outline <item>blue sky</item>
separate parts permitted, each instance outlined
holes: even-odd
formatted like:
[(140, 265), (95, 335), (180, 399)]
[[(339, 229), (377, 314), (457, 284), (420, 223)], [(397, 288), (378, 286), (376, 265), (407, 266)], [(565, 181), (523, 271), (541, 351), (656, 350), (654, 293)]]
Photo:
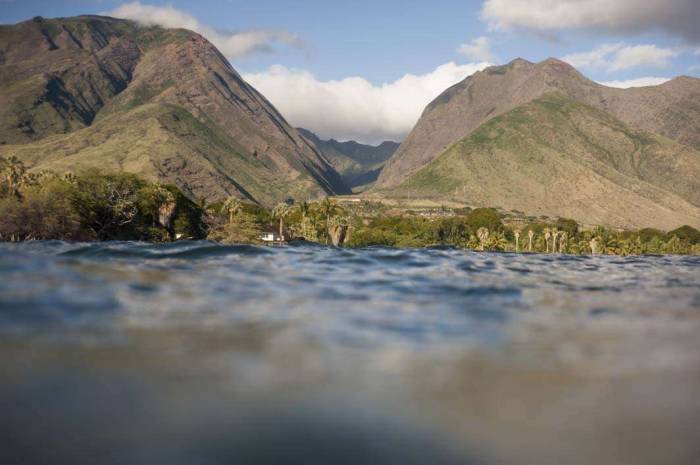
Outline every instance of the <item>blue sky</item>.
[(127, 2), (112, 0), (0, 0), (0, 23), (13, 23), (38, 15), (47, 17), (108, 13), (165, 25), (195, 28), (222, 49), (237, 70), (277, 105), (293, 124), (309, 126), (323, 136), (376, 142), (384, 138), (401, 139), (410, 128), (424, 106), (445, 88), (489, 63), (505, 63), (518, 56), (535, 62), (550, 56), (565, 58), (592, 79), (621, 86), (653, 83), (682, 74), (700, 76), (700, 7), (698, 0), (373, 0), (245, 0), (156, 1)]

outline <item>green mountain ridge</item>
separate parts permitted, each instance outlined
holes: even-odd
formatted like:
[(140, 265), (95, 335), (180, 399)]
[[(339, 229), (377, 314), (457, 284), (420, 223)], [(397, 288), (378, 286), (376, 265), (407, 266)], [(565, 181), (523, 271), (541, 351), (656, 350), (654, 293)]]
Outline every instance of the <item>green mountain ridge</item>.
[(350, 192), (334, 169), (316, 148), (291, 127), (269, 102), (243, 80), (216, 48), (200, 35), (186, 30), (139, 26), (135, 22), (97, 16), (48, 19), (38, 18), (11, 26), (0, 26), (0, 156), (17, 156), (34, 170), (44, 169), (73, 171), (91, 167), (134, 172), (162, 182), (171, 182), (193, 197), (214, 201), (233, 195), (269, 206), (291, 197), (305, 201)]
[(485, 205), (524, 212), (529, 215), (551, 215), (572, 218), (590, 224), (600, 224), (623, 228), (656, 227), (662, 229), (671, 229), (685, 224), (700, 227), (700, 152), (664, 137), (642, 130), (632, 128), (606, 112), (558, 93), (550, 93), (492, 119), (449, 148), (441, 155), (397, 187), (378, 191), (387, 196), (413, 196), (440, 199), (448, 198), (477, 206)]
[(559, 92), (573, 99), (608, 113), (629, 126), (661, 135), (693, 149), (700, 150), (700, 79), (682, 76), (661, 85), (626, 89), (606, 87), (587, 78), (570, 65), (562, 61), (551, 58), (537, 64), (518, 58), (505, 65), (489, 67), (470, 76), (445, 91), (428, 105), (414, 128), (385, 166), (376, 185), (379, 189), (387, 189), (397, 186), (441, 155), (448, 148), (491, 119), (552, 92)]
[(340, 174), (344, 182), (351, 188), (358, 191), (365, 190), (373, 185), (385, 163), (394, 153), (401, 144), (391, 141), (385, 141), (376, 146), (350, 141), (341, 142), (334, 139), (323, 140), (311, 131), (301, 128), (296, 128), (300, 133), (317, 147), (331, 164)]

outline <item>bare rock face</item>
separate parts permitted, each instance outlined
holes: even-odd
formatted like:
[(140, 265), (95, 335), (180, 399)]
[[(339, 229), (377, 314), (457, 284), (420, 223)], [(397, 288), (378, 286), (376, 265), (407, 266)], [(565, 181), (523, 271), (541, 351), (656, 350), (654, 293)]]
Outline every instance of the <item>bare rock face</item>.
[(337, 173), (311, 142), (301, 137), (265, 98), (243, 80), (214, 46), (201, 36), (190, 31), (143, 27), (129, 21), (93, 16), (47, 20), (38, 18), (11, 26), (0, 26), (0, 155), (15, 154), (36, 168), (74, 170), (87, 167), (137, 172), (148, 177), (175, 184), (193, 197), (217, 200), (232, 195), (270, 205), (290, 197), (307, 200), (348, 191)]
[(457, 142), (467, 136), (484, 123), (515, 108), (552, 92), (558, 92), (572, 99), (605, 111), (631, 126), (664, 136), (691, 148), (700, 149), (700, 79), (680, 77), (659, 86), (628, 89), (616, 89), (600, 85), (586, 78), (568, 64), (556, 59), (549, 59), (535, 64), (519, 58), (506, 65), (491, 67), (476, 73), (447, 90), (428, 105), (418, 123), (398, 150), (386, 164), (375, 186), (382, 190), (397, 186), (435, 159)]

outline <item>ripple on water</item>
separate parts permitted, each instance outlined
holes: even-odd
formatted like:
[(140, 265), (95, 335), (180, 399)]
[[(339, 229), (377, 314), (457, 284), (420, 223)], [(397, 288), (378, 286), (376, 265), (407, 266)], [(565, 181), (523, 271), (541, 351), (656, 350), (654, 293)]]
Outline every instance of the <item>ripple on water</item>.
[[(187, 321), (197, 321), (197, 311), (232, 316), (235, 322), (250, 316), (293, 319), (318, 313), (322, 318), (302, 322), (322, 332), (327, 323), (351, 314), (367, 315), (387, 308), (420, 310), (433, 319), (449, 321), (457, 315), (468, 316), (473, 321), (494, 316), (504, 327), (524, 310), (541, 307), (544, 295), (549, 309), (556, 310), (574, 305), (596, 316), (599, 308), (613, 308), (619, 303), (616, 294), (633, 289), (638, 301), (665, 303), (674, 299), (674, 292), (696, 290), (700, 282), (697, 270), (699, 257), (578, 257), (558, 255), (474, 253), (447, 247), (420, 249), (397, 249), (378, 247), (343, 249), (307, 244), (272, 248), (242, 245), (222, 245), (204, 241), (158, 244), (124, 242), (77, 244), (54, 241), (0, 245), (0, 313), (3, 323), (0, 331), (14, 323), (40, 328), (44, 325), (113, 319), (114, 314), (142, 315), (167, 320), (174, 310), (192, 315)], [(392, 312), (390, 326), (401, 327), (410, 312)], [(688, 295), (687, 302), (693, 302), (696, 295)], [(412, 330), (404, 335), (410, 342)]]

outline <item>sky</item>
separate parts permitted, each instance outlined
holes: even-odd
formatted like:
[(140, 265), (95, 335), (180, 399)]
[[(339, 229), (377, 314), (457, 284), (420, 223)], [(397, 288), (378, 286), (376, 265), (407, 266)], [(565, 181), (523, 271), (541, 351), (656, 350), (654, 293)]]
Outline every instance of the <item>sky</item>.
[(447, 88), (488, 65), (507, 63), (518, 56), (534, 62), (551, 57), (563, 58), (593, 80), (618, 87), (658, 84), (678, 75), (700, 76), (700, 0), (266, 0), (130, 1), (108, 0), (0, 0), (0, 23), (11, 24), (37, 16), (54, 17), (84, 14), (105, 14), (168, 27), (183, 27), (201, 33), (216, 45), (245, 79), (264, 94), (282, 113), (292, 125), (308, 128), (323, 137), (374, 143), (387, 139), (400, 140), (411, 130), (426, 105)]

